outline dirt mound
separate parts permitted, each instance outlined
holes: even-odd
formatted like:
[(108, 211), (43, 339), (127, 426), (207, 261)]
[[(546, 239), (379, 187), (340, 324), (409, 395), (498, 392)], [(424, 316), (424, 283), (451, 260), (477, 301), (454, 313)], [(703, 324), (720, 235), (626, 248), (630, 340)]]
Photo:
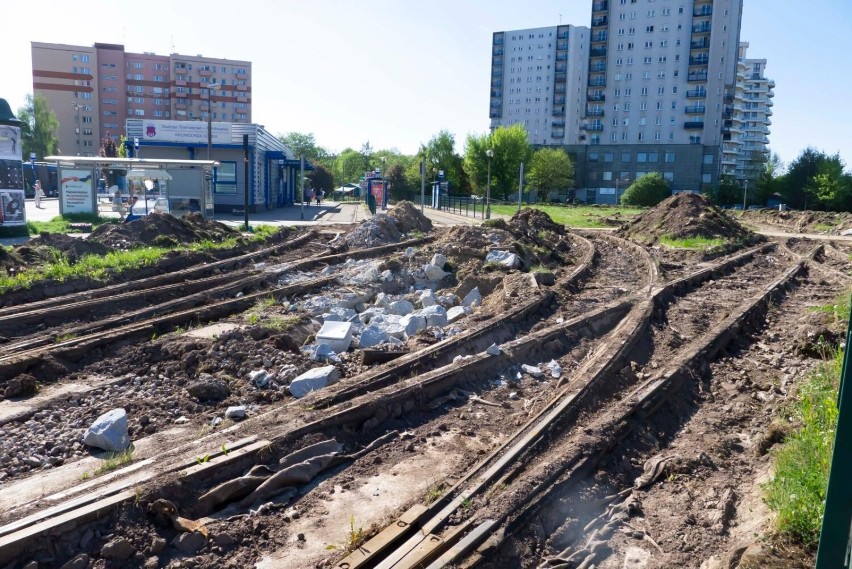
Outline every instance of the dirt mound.
[(436, 249), (444, 254), (454, 266), (459, 266), (469, 260), (473, 259), (484, 261), (489, 249), (494, 248), (509, 249), (514, 240), (512, 235), (507, 228), (459, 225), (449, 228), (435, 244)]
[(411, 201), (402, 201), (395, 205), (389, 214), (395, 221), (400, 232), (405, 233), (410, 233), (414, 231), (427, 232), (432, 230), (432, 222), (424, 215), (419, 210)]
[(239, 236), (239, 232), (221, 223), (205, 219), (199, 214), (190, 214), (180, 219), (168, 214), (153, 213), (128, 223), (100, 225), (87, 239), (117, 249), (128, 249), (146, 245), (169, 246), (185, 243), (195, 243), (207, 240), (219, 241), (228, 237)]
[(570, 242), (566, 236), (568, 232), (565, 227), (556, 223), (545, 212), (535, 209), (526, 209), (515, 214), (509, 222), (509, 228), (513, 235), (537, 245), (547, 246), (554, 251), (567, 252), (570, 248)]
[(23, 244), (16, 249), (17, 255), (29, 263), (35, 263), (48, 262), (57, 260), (57, 251), (72, 264), (77, 262), (85, 255), (96, 255), (101, 256), (111, 251), (110, 247), (100, 243), (56, 233), (41, 233), (40, 235)]
[(11, 271), (24, 266), (26, 262), (13, 250), (8, 250), (4, 247), (0, 247), (0, 271)]
[(625, 228), (619, 231), (620, 235), (648, 244), (656, 243), (661, 237), (666, 236), (672, 239), (703, 238), (745, 242), (754, 239), (755, 235), (702, 196), (688, 193), (680, 193), (669, 198), (638, 216)]
[(364, 248), (397, 242), (401, 239), (402, 234), (398, 228), (395, 219), (388, 214), (380, 213), (363, 222), (343, 239), (347, 245), (352, 248)]

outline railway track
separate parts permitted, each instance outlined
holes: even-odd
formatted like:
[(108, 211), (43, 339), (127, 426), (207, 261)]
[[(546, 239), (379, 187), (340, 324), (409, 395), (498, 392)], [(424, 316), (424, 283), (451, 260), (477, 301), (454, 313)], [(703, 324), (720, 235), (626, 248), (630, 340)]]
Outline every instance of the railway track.
[[(336, 566), (345, 567), (394, 566), (392, 560), (423, 550), (424, 540), (442, 544), (428, 553), (433, 559), (467, 539), (457, 526), (452, 536), (435, 534), (459, 508), (487, 493), (494, 484), (508, 486), (525, 474), (520, 464), (542, 464), (539, 455), (586, 407), (605, 408), (605, 403), (589, 403), (622, 393), (631, 386), (623, 378), (612, 381), (639, 344), (642, 332), (650, 327), (656, 311), (670, 309), (673, 315), (690, 301), (673, 302), (709, 280), (731, 278), (726, 287), (757, 290), (768, 275), (778, 275), (779, 268), (754, 269), (754, 278), (745, 277), (740, 266), (755, 267), (754, 257), (772, 247), (765, 245), (725, 259), (665, 286), (652, 282), (652, 266), (636, 263), (634, 273), (650, 275), (637, 278), (636, 293), (617, 296), (582, 315), (534, 331), (502, 345), (500, 356), (477, 353), (458, 363), (422, 373), (414, 358), (341, 384), (337, 393), (321, 393), (298, 404), (314, 410), (294, 416), (276, 411), (257, 419), (267, 436), (246, 439), (238, 455), (209, 453), (210, 462), (189, 467), (176, 458), (186, 449), (166, 453), (157, 470), (181, 474), (181, 485), (202, 480), (207, 487), (257, 463), (262, 449), (274, 456), (285, 452), (307, 436), (317, 433), (338, 433), (344, 440), (349, 429), (371, 432), (404, 413), (446, 396), (459, 386), (485, 381), (503, 369), (568, 354), (583, 361), (571, 374), (571, 380), (555, 382), (557, 390), (528, 411), (531, 418), (462, 478), (437, 504), (413, 509), (401, 516), (393, 528), (381, 533)], [(73, 509), (64, 509), (61, 518), (40, 512), (0, 529), (0, 558), (25, 547), (35, 547), (39, 532), (52, 531), (74, 518)], [(101, 516), (129, 499), (121, 493), (141, 481), (154, 481), (140, 474), (133, 482), (122, 481), (90, 493), (79, 506)], [(753, 306), (731, 311), (731, 321), (724, 321), (726, 331), (735, 329), (771, 295), (801, 269), (800, 264), (763, 292)], [(676, 378), (657, 383), (664, 378), (657, 373), (642, 384), (649, 390), (639, 401), (649, 404), (668, 394)], [(422, 538), (404, 553), (390, 553), (389, 545), (402, 541), (415, 528)], [(688, 342), (686, 346), (723, 344), (722, 330), (715, 339), (703, 336)], [(424, 350), (420, 357), (431, 359), (448, 357), (459, 349), (442, 347), (446, 352)], [(475, 533), (485, 539), (498, 527), (492, 523)], [(572, 275), (584, 275), (590, 268), (579, 266)], [(217, 442), (230, 433), (219, 434), (203, 444)], [(171, 494), (169, 481), (156, 493)], [(464, 515), (464, 519), (475, 519), (477, 515)], [(436, 420), (425, 415), (426, 424)], [(58, 499), (72, 499), (73, 493)]]

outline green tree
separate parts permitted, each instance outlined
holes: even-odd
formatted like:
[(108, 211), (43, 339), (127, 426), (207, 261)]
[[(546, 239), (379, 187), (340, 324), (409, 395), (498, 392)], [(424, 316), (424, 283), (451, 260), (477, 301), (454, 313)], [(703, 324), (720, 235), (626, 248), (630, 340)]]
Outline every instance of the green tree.
[(462, 158), (455, 151), (455, 142), (454, 135), (448, 131), (443, 130), (434, 136), (425, 144), (420, 147), (417, 157), (425, 160), (427, 181), (437, 180), (439, 171), (444, 171), (444, 180), (450, 182), (451, 192), (455, 193), (462, 190), (461, 181)]
[(542, 148), (533, 154), (527, 180), (528, 188), (538, 190), (540, 199), (545, 199), (553, 192), (572, 189), (574, 182), (574, 167), (570, 159), (562, 148)]
[(517, 124), (507, 127), (499, 127), (491, 133), (482, 135), (471, 134), (467, 137), (465, 147), (464, 170), (479, 194), (484, 195), (485, 193), (488, 164), (487, 150), (490, 149), (494, 152), (491, 161), (491, 173), (492, 199), (507, 200), (510, 194), (514, 192), (518, 185), (519, 169), (522, 162), (528, 163), (533, 151), (528, 141), (526, 132), (522, 125)]
[(826, 160), (820, 167), (818, 172), (809, 182), (806, 188), (808, 195), (812, 197), (814, 209), (825, 209), (833, 211), (852, 211), (852, 176), (844, 173), (844, 163), (837, 154)]
[(774, 194), (779, 193), (780, 195), (782, 189), (780, 181), (780, 176), (783, 169), (783, 163), (777, 153), (770, 152), (767, 159), (763, 162), (761, 171), (755, 180), (754, 197), (756, 202), (765, 204)]
[(783, 194), (790, 206), (799, 209), (806, 209), (809, 205), (813, 205), (808, 195), (808, 190), (811, 186), (811, 181), (820, 171), (821, 166), (828, 160), (828, 155), (809, 146), (790, 164), (782, 182)]
[(734, 204), (741, 203), (742, 197), (742, 189), (738, 180), (733, 175), (723, 174), (720, 178), (718, 186), (710, 194), (710, 199), (716, 204), (720, 206), (733, 206)]
[(627, 205), (651, 207), (656, 205), (671, 195), (668, 183), (659, 172), (650, 172), (640, 177), (628, 187), (622, 195), (621, 203)]
[(327, 193), (331, 192), (334, 188), (334, 180), (330, 171), (320, 164), (314, 164), (314, 170), (305, 175), (310, 179), (310, 187), (315, 189), (324, 191)]
[(58, 154), (58, 133), (60, 125), (55, 113), (50, 108), (46, 98), (40, 95), (26, 95), (26, 106), (19, 108), (17, 118), (22, 121), (21, 134), (23, 156), (29, 157), (30, 153), (35, 152), (38, 160), (43, 160), (45, 156)]
[(391, 197), (396, 200), (402, 200), (406, 199), (411, 200), (413, 196), (413, 189), (406, 178), (405, 169), (401, 163), (396, 163), (388, 168), (386, 175), (387, 180), (390, 186)]
[(340, 153), (335, 161), (334, 172), (335, 179), (338, 180), (338, 185), (349, 183), (357, 183), (362, 175), (369, 169), (368, 165), (363, 154), (351, 148), (346, 148)]

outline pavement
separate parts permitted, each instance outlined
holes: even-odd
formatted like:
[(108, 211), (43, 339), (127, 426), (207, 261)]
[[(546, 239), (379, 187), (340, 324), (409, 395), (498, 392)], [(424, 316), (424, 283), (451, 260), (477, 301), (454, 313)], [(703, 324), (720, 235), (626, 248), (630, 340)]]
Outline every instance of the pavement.
[[(332, 224), (357, 224), (373, 216), (363, 202), (344, 202), (324, 201), (319, 205), (314, 204), (285, 207), (248, 214), (250, 225), (269, 225), (284, 226)], [(25, 209), (27, 221), (35, 221), (48, 222), (59, 215), (59, 198), (47, 198), (42, 200), (42, 208), (36, 208), (33, 199), (26, 199)], [(428, 207), (423, 209), (424, 214), (436, 225), (443, 226), (482, 222), (480, 218), (474, 218), (443, 211), (435, 211)], [(234, 226), (242, 225), (244, 221), (244, 214), (219, 214), (214, 215), (215, 220)], [(0, 245), (9, 246), (25, 243), (31, 237), (16, 237), (14, 238), (0, 238)], [(110, 212), (100, 214), (105, 216), (118, 215)]]

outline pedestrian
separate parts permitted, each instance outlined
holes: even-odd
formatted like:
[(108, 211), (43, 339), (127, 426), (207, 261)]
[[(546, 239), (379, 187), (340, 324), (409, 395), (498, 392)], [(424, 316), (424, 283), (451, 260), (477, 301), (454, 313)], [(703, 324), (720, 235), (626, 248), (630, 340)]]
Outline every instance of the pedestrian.
[(134, 213), (133, 209), (135, 205), (139, 198), (135, 195), (130, 198), (129, 210), (128, 214), (124, 220), (125, 223), (133, 221), (141, 218), (142, 216)]
[(118, 213), (121, 221), (123, 221), (125, 216), (126, 210), (122, 198), (120, 190), (115, 190), (112, 200), (112, 210)]
[(321, 201), (322, 191), (318, 189), (315, 191), (315, 195), (316, 205), (319, 206)]
[(35, 204), (36, 208), (42, 209), (41, 201), (45, 196), (43, 190), (41, 186), (40, 180), (36, 180), (34, 187), (34, 196)]

